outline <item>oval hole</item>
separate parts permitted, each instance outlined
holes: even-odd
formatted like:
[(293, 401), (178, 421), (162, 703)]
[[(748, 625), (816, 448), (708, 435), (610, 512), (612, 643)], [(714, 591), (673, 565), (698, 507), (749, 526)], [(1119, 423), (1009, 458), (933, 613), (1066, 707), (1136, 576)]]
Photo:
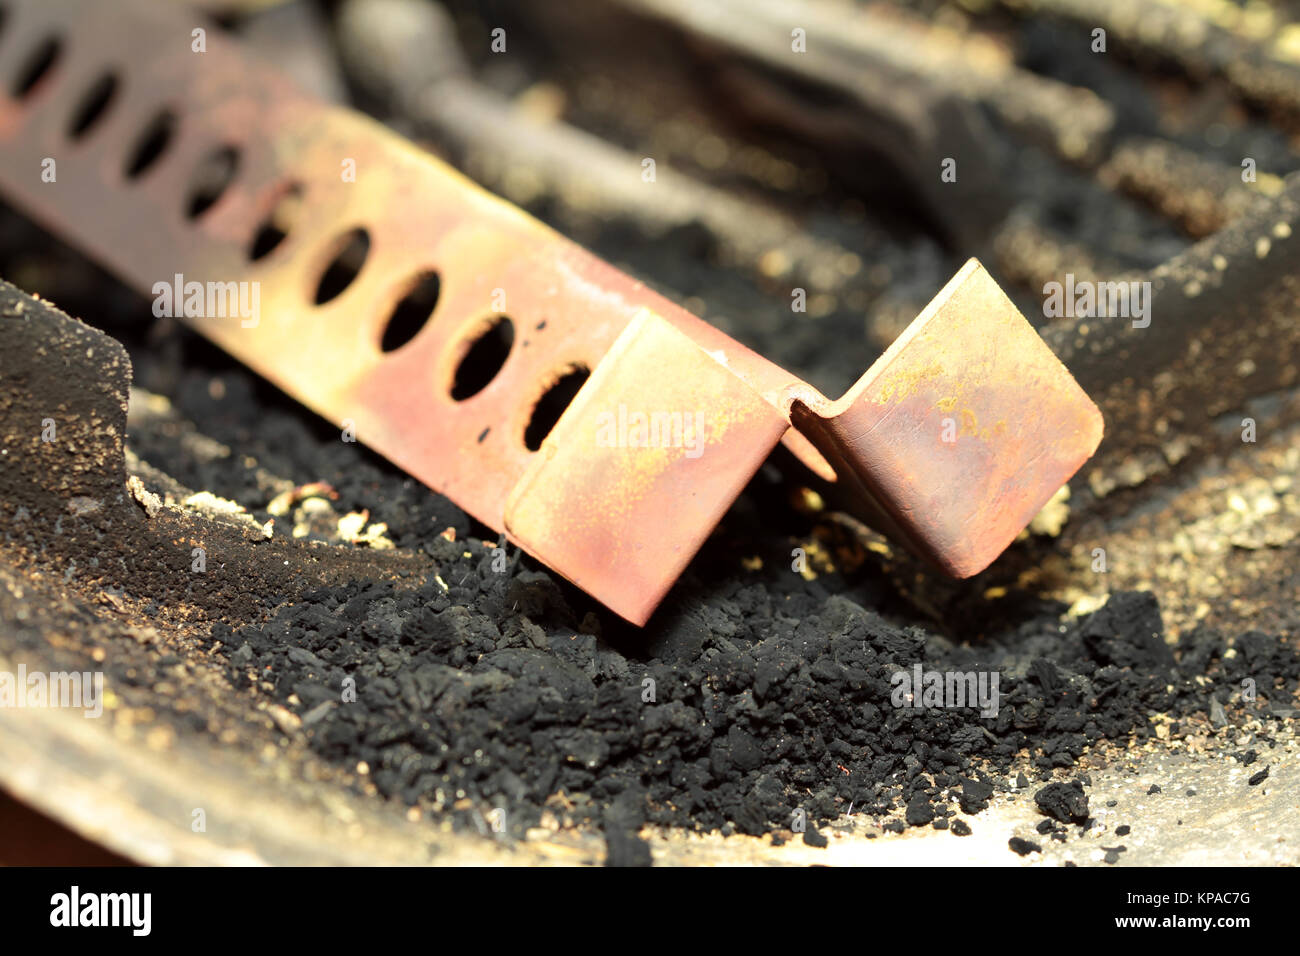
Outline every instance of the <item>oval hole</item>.
[(54, 66), (61, 52), (62, 46), (61, 41), (56, 37), (51, 36), (44, 39), (32, 52), (16, 76), (12, 89), (13, 98), (21, 99), (30, 94), (40, 81)]
[(177, 125), (177, 117), (171, 110), (163, 110), (154, 117), (142, 131), (129, 155), (125, 170), (125, 174), (128, 179), (137, 179), (156, 164), (168, 147), (174, 135)]
[(281, 244), (295, 225), (301, 207), (302, 195), (302, 187), (295, 183), (286, 187), (267, 216), (260, 225), (249, 248), (248, 256), (251, 261), (257, 261), (267, 256)]
[(69, 128), (69, 137), (75, 140), (84, 137), (106, 112), (115, 97), (119, 84), (117, 76), (112, 73), (105, 73), (99, 77), (83, 96), (72, 116)]
[(440, 290), (440, 279), (437, 271), (427, 271), (419, 276), (394, 309), (385, 327), (380, 343), (382, 352), (392, 352), (410, 342), (426, 324), (437, 304)]
[(514, 325), (507, 316), (497, 316), (491, 325), (484, 329), (462, 357), (457, 367), (451, 390), (451, 397), (458, 402), (468, 399), (488, 386), (504, 365), (509, 355), (514, 339)]
[(529, 451), (537, 451), (589, 377), (589, 370), (583, 366), (573, 366), (558, 378), (545, 392), (534, 407), (529, 423), (524, 432), (524, 442)]
[(199, 162), (191, 179), (185, 213), (188, 219), (196, 219), (212, 207), (225, 192), (237, 173), (239, 161), (239, 150), (230, 146), (224, 146), (210, 152)]
[(338, 250), (322, 274), (317, 286), (314, 299), (315, 305), (322, 305), (332, 300), (341, 294), (353, 283), (363, 266), (369, 251), (370, 239), (366, 230), (359, 228), (352, 230), (339, 239), (335, 247)]

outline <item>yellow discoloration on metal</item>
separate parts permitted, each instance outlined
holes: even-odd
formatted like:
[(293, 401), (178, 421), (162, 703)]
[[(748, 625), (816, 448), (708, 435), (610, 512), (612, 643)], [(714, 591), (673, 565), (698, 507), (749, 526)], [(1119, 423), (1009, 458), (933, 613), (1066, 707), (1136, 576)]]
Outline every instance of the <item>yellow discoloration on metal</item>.
[(796, 402), (792, 421), (817, 441), (844, 481), (851, 475), (865, 503), (882, 513), (871, 516), (881, 527), (954, 576), (971, 576), (989, 565), (1094, 451), (1102, 435), (1101, 414), (980, 265), (972, 259), (841, 401), (820, 406)]

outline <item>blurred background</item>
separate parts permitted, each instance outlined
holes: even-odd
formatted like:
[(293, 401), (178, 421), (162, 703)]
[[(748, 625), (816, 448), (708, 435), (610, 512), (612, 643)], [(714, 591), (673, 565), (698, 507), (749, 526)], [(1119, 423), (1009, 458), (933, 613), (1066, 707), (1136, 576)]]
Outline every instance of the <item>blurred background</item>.
[[(1276, 193), (1296, 163), (1293, 140), (1300, 111), (1300, 30), (1284, 0), (920, 0), (916, 2), (587, 0), (558, 3), (447, 0), (269, 0), (161, 1), (200, 8), (323, 98), (357, 106), (417, 140), (482, 183), (832, 395), (847, 387), (970, 255), (979, 256), (1034, 323), (1042, 323), (1042, 285), (1064, 275), (1116, 277), (1152, 268)], [(103, 291), (5, 217), (0, 264), (19, 285), (76, 307)], [(639, 189), (644, 161), (653, 160), (658, 189)], [(792, 309), (795, 289), (803, 290), (803, 311)]]

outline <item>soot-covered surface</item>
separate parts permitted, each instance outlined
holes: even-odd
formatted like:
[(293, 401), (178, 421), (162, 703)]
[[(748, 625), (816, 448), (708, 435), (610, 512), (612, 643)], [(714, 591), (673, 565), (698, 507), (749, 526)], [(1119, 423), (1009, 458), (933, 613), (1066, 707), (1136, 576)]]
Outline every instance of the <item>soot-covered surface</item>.
[[(268, 412), (242, 371), (226, 371), (216, 401), (199, 374), (178, 390), (178, 408), (271, 472), (328, 481), (338, 492), (337, 511), (367, 506), (399, 546), (423, 549), (439, 570), (419, 587), (363, 582), (312, 591), (262, 624), (212, 628), (237, 687), (260, 686), (301, 716), (312, 750), (344, 768), (363, 764), (379, 793), (400, 803), (451, 812), (467, 827), (497, 807), (516, 836), (550, 816), (595, 822), (611, 836), (635, 830), (642, 822), (754, 834), (787, 831), (801, 808), (815, 827), (852, 809), (898, 825), (923, 826), (982, 809), (993, 792), (1012, 788), (1005, 772), (1026, 755), (1042, 781), (1071, 772), (1081, 757), (1105, 744), (1155, 738), (1151, 715), (1205, 723), (1216, 700), (1235, 720), (1286, 712), (1300, 678), (1300, 657), (1274, 634), (1225, 635), (1201, 626), (1169, 646), (1156, 599), (1151, 593), (1119, 592), (1093, 614), (1063, 621), (1064, 605), (1031, 602), (1017, 626), (994, 629), (973, 642), (939, 633), (900, 610), (881, 571), (866, 562), (852, 575), (833, 572), (811, 581), (790, 569), (788, 544), (811, 538), (814, 519), (792, 512), (770, 521), (785, 505), (775, 485), (760, 477), (645, 633), (634, 632), (532, 563), (466, 533), (459, 511), (288, 408)], [(897, 707), (892, 676), (919, 665), (929, 672), (997, 672), (1001, 696), (995, 718), (967, 709)], [(142, 434), (131, 444), (191, 482), (255, 505), (233, 456), (199, 466), (172, 457), (165, 442)], [(1239, 699), (1243, 677), (1262, 689), (1258, 703)], [(610, 848), (644, 860), (637, 843), (614, 841)], [(338, 702), (346, 678), (356, 681), (356, 703)], [(763, 556), (749, 571), (737, 556)]]

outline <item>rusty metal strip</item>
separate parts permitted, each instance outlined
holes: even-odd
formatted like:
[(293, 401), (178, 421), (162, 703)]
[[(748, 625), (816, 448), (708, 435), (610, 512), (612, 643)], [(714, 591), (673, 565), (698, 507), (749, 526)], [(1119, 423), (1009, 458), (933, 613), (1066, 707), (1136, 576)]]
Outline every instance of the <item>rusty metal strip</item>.
[[(977, 262), (970, 262), (850, 392), (837, 403), (475, 185), (401, 138), (358, 114), (317, 103), (209, 29), (204, 53), (193, 51), (193, 20), (138, 0), (88, 5), (69, 0), (11, 0), (0, 43), (0, 189), (33, 218), (74, 241), (130, 284), (164, 299), (170, 288), (245, 282), (258, 290), (258, 314), (205, 304), (187, 322), (326, 418), (355, 425), (355, 436), (636, 623), (644, 623), (731, 502), (779, 440), (824, 479), (845, 481), (880, 525), (951, 574), (970, 575), (986, 566), (1097, 447), (1100, 414)], [(389, 320), (399, 302), (432, 273), (439, 279), (433, 315), (409, 341), (386, 351)], [(535, 412), (544, 394), (590, 376), (539, 448)], [(363, 234), (369, 243), (353, 279), (317, 305), (332, 263)], [(477, 364), (508, 316), (514, 334), (496, 374), (467, 382), (463, 362)], [(141, 148), (162, 116), (175, 127), (156, 156)], [(103, 111), (84, 122), (106, 75), (117, 79)], [(269, 252), (261, 243), (270, 224), (286, 233)]]

